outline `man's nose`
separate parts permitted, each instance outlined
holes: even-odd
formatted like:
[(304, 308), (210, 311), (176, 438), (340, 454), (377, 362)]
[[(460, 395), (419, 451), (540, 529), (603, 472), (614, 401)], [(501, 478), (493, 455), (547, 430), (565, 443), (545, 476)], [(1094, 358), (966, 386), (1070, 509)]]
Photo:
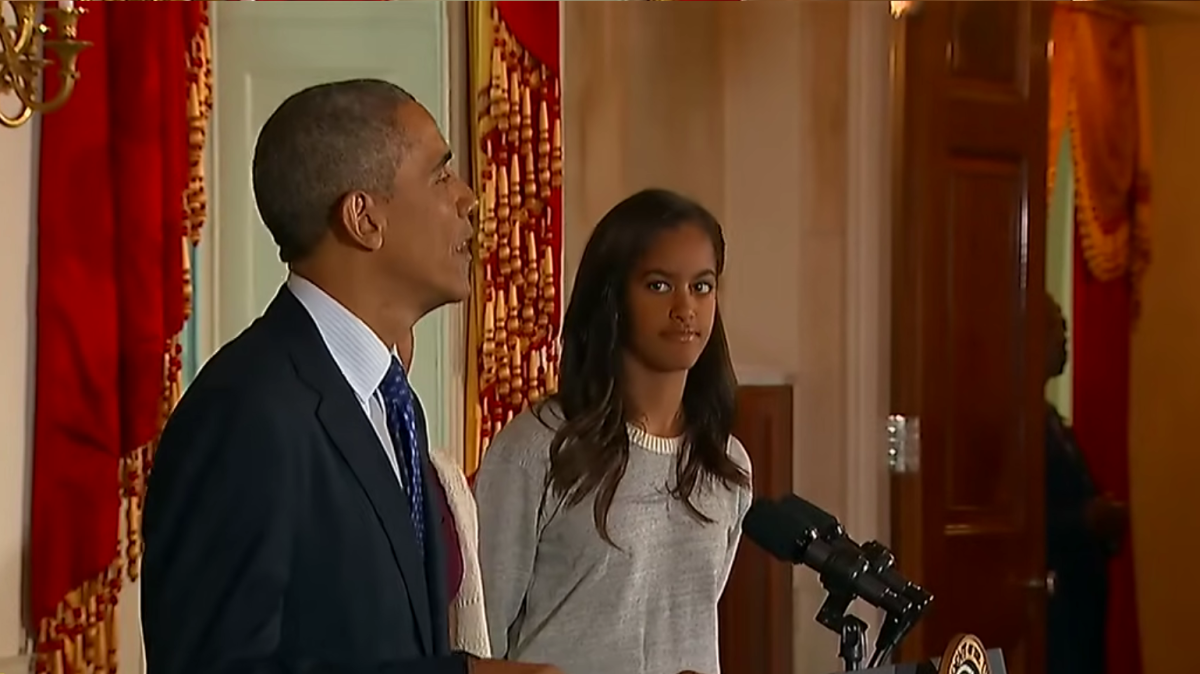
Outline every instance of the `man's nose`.
[(467, 219), (472, 217), (478, 209), (479, 201), (478, 196), (467, 182), (459, 178), (460, 197), (457, 201), (458, 210), (460, 217)]
[(468, 192), (467, 196), (460, 200), (458, 206), (458, 211), (461, 218), (471, 220), (474, 228), (474, 216), (478, 208), (479, 202), (477, 196), (472, 192)]

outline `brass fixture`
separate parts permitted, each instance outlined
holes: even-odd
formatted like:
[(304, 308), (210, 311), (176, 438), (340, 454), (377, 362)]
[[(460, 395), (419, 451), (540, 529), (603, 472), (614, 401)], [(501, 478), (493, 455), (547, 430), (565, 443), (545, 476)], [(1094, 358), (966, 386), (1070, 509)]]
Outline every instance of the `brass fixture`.
[(890, 11), (894, 19), (901, 19), (918, 10), (922, 0), (890, 0)]
[[(77, 23), (84, 10), (73, 2), (45, 2), (0, 0), (0, 127), (15, 128), (21, 126), (36, 113), (49, 113), (61, 108), (71, 95), (78, 77), (77, 62), (79, 54), (92, 43), (77, 39)], [(56, 66), (58, 86), (52, 97), (42, 78), (50, 66)], [(12, 115), (3, 109), (11, 97), (19, 102), (19, 109)], [(49, 18), (54, 30), (44, 22), (44, 18)], [(44, 57), (48, 54), (54, 55), (50, 61)], [(10, 11), (13, 23), (8, 18)]]

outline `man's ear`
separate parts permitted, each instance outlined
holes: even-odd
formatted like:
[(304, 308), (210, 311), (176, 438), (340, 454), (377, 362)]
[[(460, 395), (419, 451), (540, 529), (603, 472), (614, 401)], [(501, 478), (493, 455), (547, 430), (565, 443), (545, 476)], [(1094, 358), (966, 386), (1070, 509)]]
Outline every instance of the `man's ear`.
[(383, 244), (382, 226), (383, 222), (377, 202), (370, 194), (362, 191), (352, 191), (343, 196), (337, 206), (337, 214), (340, 227), (348, 240), (366, 250), (378, 250)]

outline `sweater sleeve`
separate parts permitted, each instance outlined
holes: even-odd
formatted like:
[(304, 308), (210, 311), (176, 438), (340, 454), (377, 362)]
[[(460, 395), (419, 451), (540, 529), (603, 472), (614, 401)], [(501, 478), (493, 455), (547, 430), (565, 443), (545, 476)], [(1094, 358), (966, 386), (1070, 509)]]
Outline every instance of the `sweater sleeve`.
[(479, 557), (490, 641), (494, 658), (506, 658), (510, 646), (509, 633), (517, 633), (527, 590), (532, 577), (540, 530), (539, 521), (544, 491), (544, 466), (537, 465), (541, 456), (548, 456), (548, 439), (526, 422), (540, 423), (529, 418), (517, 418), (495, 438), (485, 455), (477, 475), (475, 487), (479, 525)]
[(731, 436), (729, 442), (729, 453), (732, 459), (745, 470), (749, 483), (746, 487), (735, 487), (737, 494), (737, 511), (735, 520), (730, 528), (727, 551), (722, 576), (722, 589), (729, 578), (739, 545), (742, 532), (742, 521), (751, 504), (753, 498), (752, 483), (753, 477), (751, 464), (748, 453), (738, 439)]

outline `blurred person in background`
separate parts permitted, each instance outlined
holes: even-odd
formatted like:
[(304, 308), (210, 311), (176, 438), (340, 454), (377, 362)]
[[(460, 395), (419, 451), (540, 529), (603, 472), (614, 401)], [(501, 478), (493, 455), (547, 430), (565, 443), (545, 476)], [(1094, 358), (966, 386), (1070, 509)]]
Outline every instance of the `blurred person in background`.
[[(1047, 566), (1054, 586), (1048, 604), (1047, 627), (1048, 674), (1106, 674), (1105, 662), (1109, 572), (1109, 563), (1125, 536), (1128, 526), (1128, 512), (1125, 505), (1098, 491), (1086, 461), (1072, 431), (1053, 404), (1047, 401), (1045, 447), (1046, 531)], [(1061, 306), (1048, 294), (1046, 337), (1046, 382), (1064, 373), (1068, 355), (1067, 325)]]

